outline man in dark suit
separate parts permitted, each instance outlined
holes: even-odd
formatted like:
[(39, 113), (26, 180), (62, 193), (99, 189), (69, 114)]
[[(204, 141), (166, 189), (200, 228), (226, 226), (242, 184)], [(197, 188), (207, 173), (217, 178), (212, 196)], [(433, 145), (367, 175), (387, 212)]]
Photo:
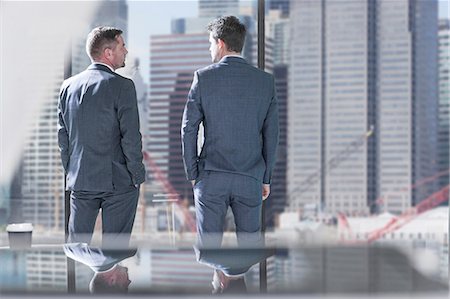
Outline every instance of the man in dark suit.
[(66, 256), (91, 268), (95, 273), (90, 282), (89, 289), (91, 293), (123, 293), (128, 291), (128, 287), (131, 282), (129, 279), (128, 268), (119, 265), (120, 262), (135, 255), (137, 251), (136, 249), (125, 248), (121, 249), (106, 249), (91, 247), (85, 243), (66, 243), (63, 247)]
[(98, 212), (102, 208), (103, 244), (107, 243), (114, 244), (115, 240), (120, 236), (127, 246), (134, 221), (139, 192), (139, 186), (145, 179), (145, 171), (143, 162), (141, 135), (139, 131), (139, 120), (135, 87), (134, 82), (115, 73), (116, 69), (124, 66), (127, 52), (121, 30), (109, 27), (97, 27), (89, 33), (86, 44), (86, 50), (91, 59), (92, 63), (86, 70), (64, 81), (61, 88), (58, 109), (59, 120), (58, 139), (63, 166), (67, 176), (67, 187), (71, 192), (71, 207), (69, 223), (69, 242), (90, 242)]
[[(208, 25), (211, 56), (214, 64), (195, 72), (193, 81), (184, 112), (181, 130), (184, 162), (187, 178), (193, 185), (199, 241), (199, 246), (216, 248), (221, 246), (225, 215), (230, 206), (235, 219), (238, 241), (240, 246), (250, 245), (254, 247), (262, 244), (261, 231), (261, 213), (262, 201), (268, 197), (278, 141), (278, 109), (273, 76), (252, 66), (243, 59), (241, 55), (246, 33), (245, 27), (236, 17), (228, 16), (216, 19)], [(199, 156), (197, 150), (198, 131), (200, 123), (204, 125), (204, 143)], [(227, 276), (243, 274), (229, 269)], [(216, 268), (216, 276), (224, 277), (223, 273)]]

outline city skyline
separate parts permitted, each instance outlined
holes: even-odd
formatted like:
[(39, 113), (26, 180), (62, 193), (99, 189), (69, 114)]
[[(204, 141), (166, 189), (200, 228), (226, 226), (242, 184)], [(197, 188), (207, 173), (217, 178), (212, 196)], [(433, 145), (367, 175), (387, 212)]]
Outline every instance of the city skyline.
[[(313, 110), (295, 109), (296, 101), (292, 96), (289, 100), (294, 105), (285, 109), (291, 113), (302, 110), (305, 115), (301, 117), (291, 116), (291, 124), (286, 124), (287, 136), (295, 141), (281, 145), (287, 147), (299, 142), (298, 148), (305, 147), (303, 137), (297, 138), (293, 132), (302, 130), (311, 135), (307, 138), (327, 139), (326, 142), (333, 146), (323, 147), (319, 143), (315, 150), (319, 155), (312, 156), (307, 162), (312, 164), (318, 156), (320, 161), (313, 166), (298, 167), (299, 174), (292, 175), (298, 180), (288, 179), (289, 183), (293, 186), (290, 190), (288, 195), (283, 195), (283, 199), (269, 204), (278, 205), (277, 212), (281, 212), (284, 203), (294, 200), (291, 196), (299, 182), (304, 181), (316, 171), (321, 169), (321, 165), (342, 149), (344, 144), (348, 144), (358, 136), (366, 133), (373, 123), (376, 115), (372, 107), (373, 103), (374, 81), (370, 79), (375, 73), (371, 69), (365, 70), (366, 65), (364, 61), (371, 61), (374, 57), (372, 52), (353, 55), (352, 60), (360, 62), (347, 62), (342, 58), (345, 53), (341, 48), (351, 44), (344, 41), (348, 34), (349, 30), (339, 30), (339, 28), (355, 28), (352, 36), (354, 45), (360, 46), (358, 39), (364, 38), (365, 29), (369, 32), (371, 27), (366, 27), (374, 10), (367, 7), (360, 8), (362, 2), (356, 3), (349, 2), (347, 6), (331, 2), (326, 2), (332, 8), (329, 15), (330, 19), (326, 22), (327, 30), (333, 34), (321, 36), (320, 27), (308, 27), (305, 32), (309, 33), (310, 37), (317, 38), (317, 46), (322, 42), (318, 39), (325, 38), (330, 50), (322, 53), (316, 50), (320, 48), (308, 48), (312, 55), (324, 55), (327, 61), (326, 85), (321, 86), (315, 89), (316, 93), (328, 92), (327, 96), (333, 111), (343, 110), (345, 105), (353, 107), (350, 114), (334, 113), (326, 114), (327, 118), (321, 119), (318, 115), (314, 116)], [(318, 195), (316, 191), (309, 189), (308, 192), (316, 192), (316, 194), (304, 203), (321, 203), (324, 197), (322, 194), (337, 194), (336, 199), (329, 199), (330, 203), (338, 202), (339, 205), (330, 205), (330, 212), (335, 213), (347, 210), (342, 207), (358, 207), (359, 211), (367, 214), (371, 208), (370, 204), (376, 199), (375, 195), (384, 193), (376, 191), (382, 189), (384, 184), (393, 185), (384, 188), (391, 194), (393, 189), (410, 185), (433, 174), (434, 170), (430, 168), (429, 157), (434, 150), (434, 141), (427, 143), (419, 140), (429, 140), (432, 134), (427, 134), (434, 125), (430, 122), (432, 112), (422, 113), (412, 117), (410, 112), (402, 114), (405, 110), (401, 107), (390, 111), (391, 104), (385, 112), (379, 114), (383, 117), (393, 114), (393, 121), (383, 121), (388, 126), (384, 129), (390, 134), (395, 133), (389, 125), (398, 120), (397, 113), (407, 122), (413, 119), (418, 125), (413, 137), (409, 136), (405, 140), (406, 148), (412, 145), (412, 152), (416, 153), (405, 158), (401, 153), (394, 157), (388, 158), (397, 162), (402, 160), (409, 161), (415, 160), (409, 167), (404, 179), (400, 180), (397, 172), (387, 177), (382, 185), (374, 180), (377, 175), (382, 174), (383, 168), (376, 165), (373, 158), (374, 152), (369, 145), (364, 145), (358, 154), (345, 162), (345, 168), (341, 165), (338, 172), (334, 174), (321, 174), (321, 180), (326, 179), (324, 184), (316, 186), (322, 193)], [(40, 125), (32, 125), (30, 134), (33, 141), (28, 143), (22, 165), (24, 175), (20, 175), (22, 190), (16, 194), (10, 194), (8, 189), (4, 196), (15, 198), (25, 199), (21, 205), (27, 218), (38, 224), (43, 221), (47, 227), (61, 227), (63, 221), (62, 202), (58, 199), (62, 198), (62, 173), (58, 172), (59, 158), (55, 145), (55, 140), (53, 135), (54, 125), (53, 105), (56, 100), (58, 85), (62, 80), (63, 72), (60, 67), (60, 72), (54, 74), (52, 81), (54, 86), (44, 87), (51, 90), (51, 95), (47, 97), (47, 101), (42, 110), (41, 118), (34, 121)], [(194, 52), (199, 54), (197, 64), (191, 64), (189, 53), (180, 48), (177, 39), (161, 44), (155, 48), (149, 47), (148, 57), (156, 49), (165, 55), (166, 49), (172, 49), (175, 56), (167, 56), (163, 60), (152, 63), (155, 67), (148, 72), (160, 71), (165, 72), (170, 69), (175, 72), (178, 66), (172, 63), (186, 64), (180, 70), (183, 74), (183, 86), (178, 89), (176, 85), (168, 85), (164, 87), (165, 92), (171, 88), (175, 88), (177, 107), (171, 107), (171, 112), (166, 117), (170, 118), (171, 126), (167, 129), (171, 132), (169, 146), (163, 148), (161, 144), (157, 144), (160, 150), (158, 159), (165, 155), (166, 162), (159, 165), (166, 174), (176, 181), (178, 185), (184, 187), (176, 187), (185, 198), (191, 198), (190, 186), (182, 175), (181, 156), (176, 146), (179, 138), (178, 134), (179, 126), (179, 109), (183, 106), (193, 71), (210, 63), (208, 48), (207, 35), (204, 31), (204, 27), (210, 17), (223, 12), (219, 10), (210, 12), (208, 6), (208, 12), (201, 14), (205, 16), (200, 22), (193, 22), (187, 27), (182, 27), (189, 23), (177, 23), (181, 26), (175, 30), (177, 24), (172, 21), (181, 19), (166, 20), (177, 34), (183, 33), (181, 28), (188, 29), (186, 33), (196, 32), (197, 36), (192, 42), (196, 47)], [(294, 68), (289, 65), (289, 60), (285, 58), (287, 54), (285, 48), (289, 46), (286, 40), (297, 40), (295, 36), (291, 38), (286, 37), (287, 28), (289, 24), (284, 17), (270, 17), (270, 23), (280, 27), (274, 27), (271, 38), (266, 41), (269, 46), (266, 52), (266, 64), (269, 71), (281, 64), (287, 64), (287, 72), (296, 76), (305, 76), (300, 80), (291, 78), (284, 82), (283, 75), (279, 78), (283, 84), (289, 85), (290, 94), (296, 94), (295, 89), (302, 84), (306, 84), (317, 69), (312, 67), (310, 72), (296, 66), (300, 63), (311, 63), (307, 60), (296, 60), (296, 52), (289, 54), (293, 62)], [(423, 81), (423, 78), (432, 78), (428, 75), (435, 68), (428, 65), (421, 69), (423, 57), (432, 56), (432, 48), (414, 48), (415, 57), (409, 58), (408, 54), (398, 55), (398, 51), (406, 53), (415, 45), (402, 45), (397, 52), (388, 50), (390, 56), (380, 56), (380, 65), (382, 69), (385, 57), (388, 68), (392, 66), (393, 62), (411, 59), (418, 65), (414, 68), (414, 72), (405, 77), (415, 76), (415, 82), (430, 82), (415, 88), (411, 96), (406, 91), (413, 85), (395, 83), (395, 87), (402, 88), (405, 100), (414, 95), (419, 95), (423, 98), (425, 94), (434, 95), (436, 91), (431, 87), (435, 84), (430, 81)], [(91, 27), (105, 22), (118, 27), (126, 27), (128, 15), (126, 7), (128, 2), (122, 1), (119, 2), (101, 2), (107, 6), (102, 9), (103, 16), (98, 14)], [(400, 207), (395, 208), (388, 207), (383, 210), (400, 213), (414, 205), (431, 193), (432, 188), (421, 190), (417, 188), (418, 192), (423, 192), (416, 197), (413, 191), (403, 194)], [(85, 58), (82, 42), (75, 40), (72, 52), (72, 74), (83, 69), (85, 64), (90, 63)], [(308, 126), (296, 124), (295, 121), (305, 122), (305, 120), (324, 121), (329, 122), (329, 126), (334, 129), (348, 121), (348, 126), (339, 134), (323, 134), (323, 127), (321, 133), (317, 133), (318, 123)], [(348, 103), (341, 102), (336, 95), (348, 92), (347, 85), (355, 83), (360, 87), (368, 86), (367, 90), (357, 93), (352, 100), (345, 96)], [(251, 43), (247, 42), (247, 49), (243, 54), (252, 64), (256, 65), (256, 38), (253, 31)], [(346, 12), (346, 8), (358, 14), (359, 23), (353, 27), (353, 20), (349, 18), (344, 20), (339, 20), (339, 15)], [(363, 70), (362, 75), (366, 81), (351, 81), (355, 78), (355, 73), (349, 73), (342, 69), (343, 62), (347, 68), (358, 68)], [(55, 52), (52, 67), (57, 68), (64, 64), (63, 50), (55, 48)], [(414, 100), (414, 108), (418, 111), (432, 111), (433, 107), (420, 100)], [(149, 132), (144, 132), (144, 137), (162, 133), (154, 128), (162, 125), (159, 118), (149, 126)], [(289, 168), (296, 168), (296, 164), (291, 160), (296, 158), (291, 149), (280, 158), (292, 159), (284, 164)], [(398, 39), (400, 41), (404, 39), (404, 31), (399, 31), (394, 34), (388, 30), (385, 36), (390, 36), (390, 40)], [(340, 198), (338, 188), (345, 189), (359, 189), (356, 193), (352, 191), (345, 195), (347, 199)], [(435, 15), (422, 14), (425, 22), (434, 22)], [(360, 98), (368, 98), (368, 107), (363, 107), (358, 102)], [(244, 18), (251, 29), (255, 30), (254, 20)], [(390, 49), (391, 45), (385, 42), (378, 45), (383, 53), (383, 45)], [(232, 8), (231, 12), (235, 10), (239, 2), (231, 0)], [(409, 69), (408, 64), (398, 64), (398, 69)], [(391, 138), (392, 142), (400, 142), (398, 138), (402, 132)], [(392, 6), (399, 12), (406, 10), (399, 5)], [(149, 96), (149, 105), (157, 104), (161, 107), (167, 103), (153, 103)], [(142, 85), (145, 89), (145, 81), (143, 71), (141, 67)], [(148, 91), (158, 93), (157, 89), (150, 85)], [(395, 26), (399, 26), (394, 16), (391, 20)], [(183, 20), (191, 22), (194, 18), (180, 18)], [(123, 7), (116, 9), (112, 8), (118, 3)], [(421, 44), (422, 40), (417, 34), (417, 42)], [(383, 25), (379, 28), (379, 33), (383, 34)], [(280, 186), (279, 193), (283, 193), (284, 186)], [(282, 173), (285, 168), (279, 166), (278, 170)], [(149, 36), (147, 36), (147, 46), (153, 45), (149, 42)], [(387, 72), (387, 78), (396, 74)], [(149, 109), (150, 114), (158, 111), (154, 109)], [(309, 144), (307, 149), (311, 151), (314, 147)], [(308, 12), (300, 9), (296, 14)], [(381, 101), (378, 109), (384, 109)], [(295, 21), (301, 22), (303, 18), (296, 18)], [(347, 184), (345, 177), (354, 185)], [(126, 30), (124, 35), (129, 36), (129, 30)], [(278, 55), (274, 58), (271, 50)], [(164, 34), (156, 34), (152, 36), (164, 36)], [(368, 37), (369, 42), (373, 42), (371, 37)], [(330, 103), (334, 96), (335, 103)], [(293, 210), (300, 207), (294, 205)], [(175, 174), (170, 171), (177, 169)], [(145, 100), (140, 104), (145, 106)], [(368, 138), (369, 144), (373, 138)], [(110, 16), (117, 13), (117, 17)], [(365, 43), (364, 47), (371, 47)], [(148, 139), (143, 142), (149, 144)], [(33, 56), (28, 59), (37, 59)], [(311, 29), (320, 31), (307, 31)], [(176, 99), (171, 96), (171, 101)], [(250, 8), (250, 14), (254, 13)], [(432, 39), (428, 40), (432, 45)], [(282, 90), (288, 87), (282, 86)], [(278, 195), (273, 193), (274, 198)], [(427, 12), (426, 8), (421, 9)], [(408, 3), (404, 1), (398, 3)], [(307, 16), (311, 18), (312, 14)], [(184, 42), (189, 44), (188, 40)], [(350, 123), (347, 119), (351, 119)]]
[[(373, 0), (345, 2), (314, 1), (307, 4), (292, 0), (286, 9), (286, 0), (266, 1), (266, 67), (275, 77), (280, 113), (280, 144), (271, 195), (266, 205), (274, 225), (266, 236), (269, 244), (316, 244), (324, 241), (340, 249), (310, 248), (285, 252), (278, 257), (268, 259), (268, 288), (274, 292), (287, 290), (342, 292), (358, 289), (417, 290), (419, 268), (425, 264), (425, 273), (432, 279), (448, 282), (448, 207), (434, 207), (431, 200), (418, 210), (411, 207), (437, 189), (421, 183), (440, 179), (442, 188), (448, 184), (448, 176), (436, 176), (448, 169), (449, 134), (448, 129), (450, 97), (448, 73), (449, 22), (440, 25), (440, 56), (433, 57), (439, 42), (432, 29), (449, 4), (441, 0), (429, 9), (425, 1), (411, 14), (408, 1), (384, 1), (376, 12)], [(118, 72), (132, 77), (137, 87), (144, 150), (149, 152), (160, 174), (146, 164), (149, 180), (143, 187), (132, 240), (143, 247), (135, 257), (125, 262), (135, 282), (130, 291), (183, 289), (194, 286), (197, 291), (208, 291), (212, 270), (197, 263), (191, 248), (183, 251), (174, 248), (195, 239), (195, 232), (180, 226), (182, 218), (173, 220), (181, 213), (171, 202), (154, 203), (166, 192), (158, 175), (166, 176), (182, 198), (191, 198), (192, 188), (184, 176), (179, 138), (182, 110), (195, 70), (211, 63), (208, 38), (203, 26), (218, 13), (209, 5), (199, 19), (199, 1), (129, 1), (101, 2), (106, 5), (101, 14), (93, 13), (93, 18), (77, 26), (80, 36), (71, 40), (71, 73), (76, 74), (89, 64), (84, 47), (85, 35), (90, 27), (102, 24), (122, 27), (129, 52), (128, 66)], [(66, 258), (60, 249), (39, 247), (44, 243), (61, 243), (64, 237), (63, 176), (56, 139), (56, 105), (60, 85), (66, 75), (65, 35), (50, 30), (45, 44), (25, 55), (28, 49), (5, 43), (0, 46), (3, 66), (14, 50), (23, 55), (13, 59), (21, 72), (0, 74), (19, 81), (17, 90), (2, 96), (1, 101), (14, 101), (14, 106), (34, 106), (37, 111), (17, 115), (12, 123), (3, 121), (10, 110), (1, 110), (2, 150), (8, 143), (2, 131), (27, 132), (20, 163), (5, 186), (0, 183), (0, 218), (7, 214), (5, 206), (17, 213), (14, 219), (30, 221), (35, 225), (34, 244), (40, 244), (28, 251), (12, 252), (5, 248), (0, 251), (0, 293), (21, 290), (66, 292)], [(257, 65), (255, 6), (249, 5), (245, 11), (249, 16), (243, 19), (251, 30), (243, 56), (252, 64)], [(17, 92), (28, 88), (26, 78), (28, 66), (32, 77), (43, 76), (38, 95)], [(83, 266), (77, 274), (77, 290), (85, 293), (92, 270)], [(384, 245), (405, 246), (411, 253), (409, 260), (391, 251), (378, 256)], [(26, 7), (16, 9), (19, 32), (28, 32), (18, 13)], [(283, 14), (269, 10), (269, 3), (285, 8)], [(0, 246), (7, 246), (7, 232), (0, 233)], [(347, 242), (364, 245), (361, 249), (341, 246)], [(232, 13), (239, 0), (213, 2), (232, 5)], [(249, 280), (258, 283), (258, 271), (255, 267)], [(232, 234), (226, 233), (225, 245), (233, 241)], [(298, 185), (306, 181), (312, 185), (305, 189)], [(8, 27), (17, 22), (9, 16)], [(322, 171), (325, 163), (333, 172)], [(141, 61), (138, 69), (134, 62), (137, 57)], [(275, 220), (275, 214), (284, 213), (283, 217)], [(319, 213), (324, 206), (330, 214)], [(35, 28), (40, 22), (29, 22)], [(9, 41), (16, 40), (8, 32)], [(440, 159), (437, 166), (432, 157)], [(435, 134), (441, 132), (438, 143)], [(386, 227), (391, 228), (373, 236)], [(439, 149), (441, 156), (433, 155)]]
[[(198, 6), (198, 0), (188, 0), (150, 1), (141, 0), (137, 1), (128, 1), (130, 18), (129, 25), (129, 40), (125, 42), (129, 44), (130, 55), (134, 57), (139, 57), (141, 61), (141, 68), (145, 82), (148, 82), (149, 66), (148, 44), (147, 37), (153, 34), (168, 34), (171, 30), (171, 20), (178, 18), (196, 17)], [(450, 9), (448, 0), (438, 0), (439, 4), (439, 19), (450, 19)], [(278, 2), (282, 3), (286, 0), (266, 0), (266, 8), (270, 7), (269, 1)], [(148, 14), (153, 11), (159, 12), (150, 18)], [(175, 2), (178, 9), (173, 9), (174, 5)], [(256, 0), (246, 0), (247, 3)], [(286, 4), (279, 4), (284, 7)], [(274, 4), (275, 8), (278, 5)]]

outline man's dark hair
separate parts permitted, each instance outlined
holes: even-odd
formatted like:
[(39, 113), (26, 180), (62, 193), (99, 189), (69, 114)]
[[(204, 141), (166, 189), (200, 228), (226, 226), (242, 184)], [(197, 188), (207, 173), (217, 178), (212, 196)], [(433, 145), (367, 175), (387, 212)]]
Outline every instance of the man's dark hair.
[(246, 30), (245, 26), (241, 23), (237, 17), (233, 16), (224, 16), (216, 19), (209, 23), (207, 27), (208, 32), (212, 33), (213, 38), (216, 40), (221, 39), (226, 45), (228, 51), (242, 52), (246, 34)]
[(109, 284), (102, 276), (95, 274), (94, 275), (91, 281), (90, 280), (89, 289), (90, 293), (95, 294), (127, 293), (128, 289), (122, 286), (116, 285), (118, 284)]
[(107, 48), (113, 49), (117, 44), (117, 37), (121, 35), (123, 31), (117, 28), (100, 26), (95, 28), (88, 34), (86, 44), (86, 51), (90, 58), (93, 59), (100, 57), (101, 53)]

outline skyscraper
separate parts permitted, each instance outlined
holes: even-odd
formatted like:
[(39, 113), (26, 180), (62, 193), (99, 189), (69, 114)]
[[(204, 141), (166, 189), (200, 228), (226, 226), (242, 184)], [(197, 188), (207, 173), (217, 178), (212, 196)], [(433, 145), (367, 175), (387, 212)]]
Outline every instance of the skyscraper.
[(289, 18), (283, 16), (282, 12), (279, 10), (270, 10), (266, 16), (266, 28), (267, 36), (273, 40), (273, 61), (275, 65), (285, 65), (289, 64), (290, 52), (290, 22)]
[[(282, 14), (283, 17), (289, 17), (290, 8), (290, 4), (291, 0), (266, 0), (267, 5), (266, 3), (268, 9), (271, 10), (280, 10)], [(294, 1), (296, 0), (292, 0)]]
[(437, 34), (438, 28), (437, 1), (413, 0), (403, 0), (401, 1), (377, 1), (377, 70), (378, 140), (378, 181), (379, 195), (383, 200), (382, 210), (399, 213), (418, 203), (437, 189), (436, 180), (427, 184), (421, 184), (422, 180), (437, 173), (437, 117), (438, 93)]
[(436, 47), (432, 46), (436, 39), (436, 2), (417, 0), (381, 1), (368, 0), (360, 1), (305, 1), (291, 1), (292, 14), (297, 18), (291, 18), (291, 66), (289, 74), (288, 191), (290, 209), (297, 210), (310, 203), (325, 208), (327, 212), (364, 213), (374, 210), (377, 197), (383, 197), (385, 210), (398, 213), (414, 205), (431, 193), (435, 188), (429, 185), (411, 188), (414, 183), (435, 173), (436, 129), (436, 76), (432, 74), (436, 67)]
[(192, 199), (192, 187), (185, 177), (181, 151), (180, 134), (182, 115), (192, 80), (194, 71), (210, 64), (210, 60), (208, 36), (204, 33), (153, 35), (150, 39), (151, 46), (150, 55), (150, 109), (148, 131), (148, 137), (145, 141), (145, 146), (154, 162), (179, 194), (184, 198)]
[(188, 291), (194, 289), (197, 291), (208, 291), (210, 288), (210, 284), (212, 276), (212, 269), (204, 265), (198, 263), (195, 259), (195, 253), (191, 250), (150, 250), (150, 263), (151, 279), (150, 284), (156, 289), (165, 289), (176, 290), (183, 289)]
[(57, 140), (57, 105), (60, 86), (64, 78), (65, 52), (64, 43), (59, 43), (48, 48), (48, 51), (53, 53), (51, 63), (47, 62), (43, 69), (46, 68), (59, 71), (50, 75), (48, 86), (43, 87), (43, 94), (46, 99), (29, 130), (29, 140), (25, 145), (23, 154), (22, 181), (21, 188), (22, 202), (22, 211), (24, 220), (33, 223), (37, 230), (41, 228), (63, 228), (63, 205), (64, 175), (62, 169)]
[(271, 189), (271, 193), (266, 201), (266, 224), (269, 228), (276, 224), (276, 215), (282, 213), (286, 207), (287, 185), (287, 129), (288, 123), (287, 114), (288, 108), (287, 104), (288, 82), (288, 69), (287, 65), (275, 65), (274, 68), (273, 73), (275, 80), (275, 86), (277, 95), (279, 118), (279, 141), (277, 153), (277, 158), (272, 178)]
[[(438, 138), (439, 146), (439, 171), (448, 171), (450, 163), (450, 137), (449, 139), (450, 129), (450, 20), (441, 20), (439, 24), (439, 134)], [(447, 172), (447, 175), (442, 176), (440, 180), (440, 187), (443, 188), (449, 184), (449, 176)]]
[(200, 18), (204, 17), (208, 17), (213, 18), (225, 15), (239, 15), (239, 0), (198, 0), (199, 7), (199, 16)]
[(271, 193), (266, 203), (266, 225), (270, 227), (276, 224), (276, 215), (282, 213), (286, 207), (287, 185), (286, 175), (287, 169), (287, 113), (288, 109), (287, 105), (288, 89), (288, 73), (290, 54), (290, 22), (288, 16), (288, 6), (284, 13), (281, 7), (276, 6), (272, 8), (269, 4), (269, 9), (265, 17), (266, 35), (266, 54), (265, 52), (266, 71), (274, 74), (277, 95), (279, 115), (279, 139), (277, 159), (272, 179)]
[(291, 3), (292, 15), (298, 16), (291, 19), (291, 67), (289, 73), (289, 117), (288, 140), (290, 145), (288, 155), (288, 191), (290, 208), (295, 211), (307, 204), (326, 205), (329, 212), (342, 211), (351, 212), (356, 211), (367, 212), (367, 206), (369, 174), (369, 152), (365, 144), (355, 151), (351, 159), (345, 160), (339, 168), (330, 169), (329, 161), (335, 157), (350, 144), (366, 132), (373, 114), (370, 103), (373, 99), (370, 81), (373, 76), (373, 54), (369, 49), (369, 42), (373, 37), (371, 28), (370, 1), (300, 1)]
[(12, 250), (8, 252), (3, 252), (0, 256), (0, 262), (2, 266), (2, 270), (0, 273), (0, 289), (2, 293), (25, 290), (26, 286), (26, 256), (23, 251), (19, 252)]
[(7, 220), (9, 211), (10, 209), (10, 203), (9, 186), (5, 185), (0, 185), (0, 225), (5, 224)]

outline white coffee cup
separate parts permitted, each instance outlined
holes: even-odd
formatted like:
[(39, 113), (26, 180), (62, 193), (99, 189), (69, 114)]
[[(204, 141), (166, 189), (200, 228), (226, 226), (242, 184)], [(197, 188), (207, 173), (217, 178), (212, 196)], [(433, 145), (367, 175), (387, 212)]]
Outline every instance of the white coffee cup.
[(7, 225), (6, 231), (8, 232), (10, 248), (13, 249), (23, 249), (31, 247), (33, 226), (31, 223), (15, 223)]

